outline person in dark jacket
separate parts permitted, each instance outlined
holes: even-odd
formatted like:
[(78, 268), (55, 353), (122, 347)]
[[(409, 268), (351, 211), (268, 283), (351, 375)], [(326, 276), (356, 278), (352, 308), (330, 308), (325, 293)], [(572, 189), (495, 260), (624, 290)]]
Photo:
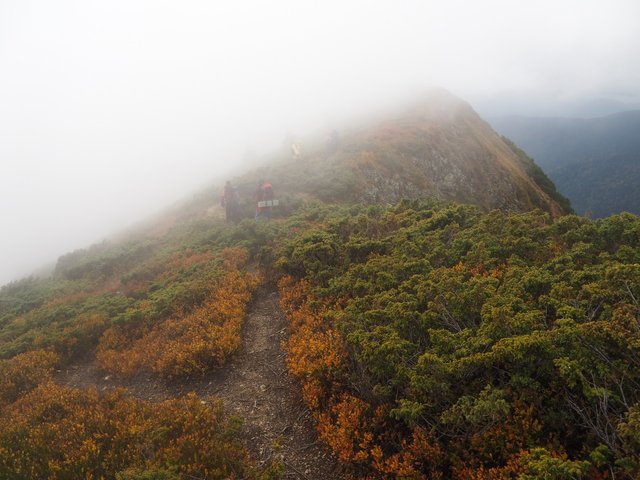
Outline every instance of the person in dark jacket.
[(239, 207), (238, 200), (238, 196), (236, 188), (232, 185), (230, 181), (227, 181), (224, 188), (223, 201), (225, 209), (226, 221), (229, 222), (236, 222), (238, 219)]

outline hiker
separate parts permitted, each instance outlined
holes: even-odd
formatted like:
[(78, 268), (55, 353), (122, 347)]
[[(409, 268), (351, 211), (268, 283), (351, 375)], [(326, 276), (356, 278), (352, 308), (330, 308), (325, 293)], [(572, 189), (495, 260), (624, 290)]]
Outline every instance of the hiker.
[(256, 192), (256, 209), (255, 220), (265, 219), (269, 220), (271, 218), (273, 201), (273, 192), (272, 185), (268, 182), (263, 181), (265, 180), (259, 180)]
[(334, 129), (328, 137), (325, 143), (325, 152), (326, 156), (330, 156), (337, 152), (339, 144), (340, 144), (340, 140), (338, 132)]
[(226, 222), (233, 222), (237, 221), (238, 213), (238, 196), (236, 188), (232, 185), (230, 181), (227, 181), (224, 188), (223, 198), (222, 201), (225, 208)]
[(291, 148), (292, 158), (295, 162), (296, 161), (300, 160), (301, 156), (301, 152), (300, 147), (298, 143), (295, 142), (291, 144)]

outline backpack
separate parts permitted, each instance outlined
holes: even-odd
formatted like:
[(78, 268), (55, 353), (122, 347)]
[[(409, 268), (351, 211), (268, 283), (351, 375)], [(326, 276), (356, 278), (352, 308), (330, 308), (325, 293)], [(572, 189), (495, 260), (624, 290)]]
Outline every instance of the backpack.
[(262, 195), (263, 200), (273, 200), (273, 191), (271, 183), (267, 183), (262, 186), (263, 196)]

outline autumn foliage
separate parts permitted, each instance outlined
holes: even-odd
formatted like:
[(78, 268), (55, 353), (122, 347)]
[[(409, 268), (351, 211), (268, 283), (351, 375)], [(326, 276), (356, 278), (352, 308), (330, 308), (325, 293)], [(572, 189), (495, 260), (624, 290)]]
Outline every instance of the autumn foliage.
[(288, 356), (287, 363), (290, 372), (301, 382), (303, 400), (314, 413), (317, 422), (319, 435), (331, 448), (341, 461), (368, 467), (361, 472), (376, 472), (375, 475), (398, 475), (402, 478), (441, 478), (435, 469), (426, 477), (416, 467), (423, 462), (435, 462), (440, 453), (438, 445), (429, 441), (428, 436), (423, 430), (416, 429), (403, 452), (386, 454), (381, 446), (385, 443), (386, 413), (382, 407), (375, 410), (367, 403), (356, 396), (344, 392), (348, 359), (346, 346), (340, 334), (325, 317), (328, 311), (327, 306), (315, 301), (308, 283), (304, 279), (296, 282), (290, 275), (280, 279), (281, 305), (289, 320), (291, 334), (286, 344)]
[(224, 417), (220, 403), (212, 399), (200, 400), (193, 395), (156, 404), (129, 397), (124, 389), (99, 393), (94, 389), (85, 391), (62, 387), (52, 382), (57, 356), (51, 352), (33, 351), (0, 362), (0, 478), (16, 480), (47, 479), (104, 479), (123, 478), (132, 473), (154, 472), (168, 479), (180, 478), (177, 474), (187, 474), (207, 478), (256, 478), (257, 474), (248, 468), (245, 450), (234, 437), (238, 424), (236, 419)]
[(0, 360), (0, 407), (16, 400), (21, 394), (34, 388), (45, 379), (49, 379), (53, 372), (53, 368), (59, 360), (57, 354), (41, 350), (23, 353), (7, 360)]
[(192, 395), (158, 404), (153, 404), (130, 397), (122, 390), (99, 394), (96, 390), (83, 391), (61, 387), (51, 382), (44, 382), (12, 404), (3, 409), (0, 415), (0, 477), (14, 480), (51, 479), (110, 479), (124, 477), (127, 472), (165, 472), (164, 478), (180, 478), (184, 475), (216, 479), (253, 477), (252, 472), (246, 468), (246, 453), (239, 443), (232, 439), (235, 424), (224, 417), (219, 404), (213, 401), (203, 402)]
[(271, 478), (268, 469), (258, 473), (250, 467), (247, 454), (237, 435), (241, 419), (225, 416), (218, 400), (188, 396), (156, 404), (131, 397), (125, 390), (77, 390), (56, 385), (56, 369), (64, 369), (79, 358), (91, 358), (96, 346), (99, 363), (110, 372), (131, 373), (136, 369), (146, 369), (168, 376), (200, 375), (212, 368), (218, 368), (238, 346), (247, 306), (260, 279), (259, 275), (247, 272), (250, 253), (246, 248), (228, 247), (229, 242), (220, 236), (229, 228), (208, 222), (183, 224), (159, 239), (140, 238), (114, 245), (102, 244), (62, 257), (52, 278), (17, 282), (0, 289), (0, 479), (84, 479), (147, 480)]
[(341, 211), (316, 210), (305, 217), (314, 220), (281, 248), (277, 263), (284, 275), (280, 283), (282, 306), (291, 324), (291, 337), (287, 344), (289, 369), (300, 381), (305, 402), (314, 412), (320, 436), (359, 477), (384, 478), (498, 480), (636, 478), (640, 473), (639, 435), (640, 366), (640, 219), (626, 214), (595, 221), (568, 215), (554, 220), (544, 213), (508, 214), (497, 212), (482, 214), (472, 207), (457, 205), (425, 205), (406, 202), (394, 207), (355, 207)]
[(303, 383), (303, 397), (308, 405), (312, 407), (317, 407), (321, 399), (329, 396), (331, 388), (339, 381), (341, 371), (344, 370), (346, 357), (341, 337), (335, 329), (323, 321), (323, 312), (327, 309), (318, 305), (312, 306), (309, 287), (306, 282), (302, 281), (295, 283), (292, 277), (284, 277), (280, 282), (281, 296), (280, 303), (288, 317), (291, 328), (291, 334), (286, 345), (288, 355), (287, 364), (290, 372)]
[(237, 249), (223, 251), (226, 274), (211, 286), (202, 303), (189, 311), (184, 311), (166, 320), (153, 324), (149, 322), (110, 328), (103, 335), (98, 346), (97, 361), (101, 368), (109, 372), (125, 375), (130, 375), (142, 369), (146, 369), (168, 376), (178, 376), (201, 375), (213, 367), (221, 366), (229, 355), (240, 346), (240, 334), (249, 300), (259, 281), (257, 276), (239, 270), (246, 262), (246, 253)]
[(76, 391), (51, 384), (52, 370), (97, 349), (97, 359), (103, 370), (125, 376), (144, 369), (168, 377), (199, 376), (221, 365), (238, 346), (246, 308), (260, 279), (247, 271), (249, 254), (272, 276), (278, 275), (282, 309), (289, 320), (290, 336), (284, 344), (289, 372), (300, 382), (302, 395), (317, 423), (318, 435), (357, 478), (485, 480), (594, 480), (639, 478), (640, 466), (640, 219), (627, 213), (595, 221), (570, 215), (555, 219), (544, 213), (482, 213), (468, 205), (404, 202), (394, 206), (309, 206), (287, 220), (220, 228), (194, 221), (160, 239), (144, 239), (114, 247), (103, 246), (63, 257), (52, 280), (25, 280), (0, 290), (0, 469), (0, 478), (115, 478), (122, 480), (149, 478), (253, 478), (233, 434), (233, 421), (225, 420), (214, 400), (204, 404), (192, 397), (154, 405), (130, 398), (123, 392)]

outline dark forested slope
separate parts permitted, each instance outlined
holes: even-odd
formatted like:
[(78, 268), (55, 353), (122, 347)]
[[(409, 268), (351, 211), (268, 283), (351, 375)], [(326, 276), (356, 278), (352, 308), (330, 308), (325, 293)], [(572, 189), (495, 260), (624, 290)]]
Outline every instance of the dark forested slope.
[(512, 140), (532, 157), (548, 174), (561, 192), (569, 198), (573, 206), (580, 215), (590, 211), (596, 218), (627, 210), (636, 214), (640, 213), (640, 202), (637, 186), (640, 181), (640, 111), (630, 111), (599, 118), (587, 119), (512, 117), (491, 118), (491, 124), (499, 132)]

